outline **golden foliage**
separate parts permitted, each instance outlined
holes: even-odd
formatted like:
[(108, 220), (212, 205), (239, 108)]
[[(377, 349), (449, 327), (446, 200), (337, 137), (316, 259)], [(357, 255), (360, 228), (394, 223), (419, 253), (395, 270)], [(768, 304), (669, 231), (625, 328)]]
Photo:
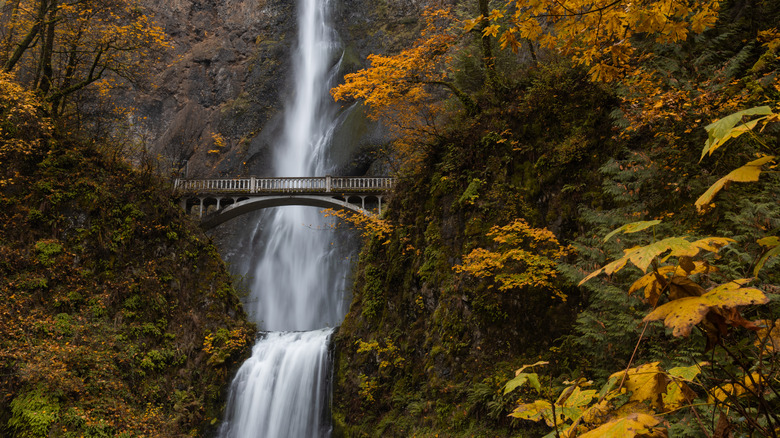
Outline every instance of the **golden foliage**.
[(587, 276), (579, 283), (580, 285), (602, 273), (612, 274), (622, 269), (629, 261), (645, 273), (651, 263), (658, 257), (668, 252), (665, 258), (674, 257), (694, 257), (702, 251), (714, 252), (734, 241), (733, 239), (718, 237), (710, 237), (691, 242), (685, 237), (670, 237), (643, 247), (637, 247), (626, 250), (625, 255), (619, 259), (593, 272)]
[(483, 35), (498, 36), (501, 47), (518, 51), (524, 42), (532, 42), (543, 48), (558, 52), (570, 58), (574, 63), (587, 66), (592, 79), (599, 81), (611, 81), (623, 78), (638, 54), (631, 39), (636, 35), (649, 37), (660, 43), (684, 42), (691, 33), (700, 33), (715, 24), (720, 3), (716, 0), (692, 0), (676, 2), (661, 0), (642, 0), (629, 3), (611, 0), (564, 0), (552, 2), (540, 0), (510, 0), (504, 2), (488, 16), (480, 16), (465, 22), (465, 30), (471, 30), (486, 19), (492, 24), (483, 29)]
[[(593, 383), (581, 379), (577, 382), (568, 382), (554, 403), (542, 399), (520, 404), (509, 416), (521, 419), (536, 421), (544, 420), (549, 427), (554, 427), (561, 437), (600, 437), (604, 436), (625, 437), (667, 437), (666, 425), (661, 425), (657, 414), (669, 412), (691, 404), (696, 395), (689, 386), (707, 363), (701, 363), (686, 367), (676, 367), (667, 371), (656, 361), (613, 374), (599, 391), (581, 388), (588, 387)], [(541, 388), (536, 391), (541, 394)]]
[(611, 421), (589, 432), (580, 435), (581, 438), (619, 438), (642, 437), (646, 438), (657, 437), (668, 437), (665, 428), (653, 428), (660, 423), (660, 420), (654, 416), (642, 413), (633, 413), (614, 421)]
[(13, 182), (13, 175), (7, 173), (14, 161), (23, 159), (42, 149), (52, 132), (53, 128), (49, 120), (42, 114), (40, 102), (34, 93), (15, 82), (9, 74), (0, 72), (0, 162), (4, 163), (3, 170), (0, 174), (0, 187)]
[(494, 226), (487, 235), (498, 245), (496, 250), (478, 248), (463, 257), (463, 264), (452, 268), (459, 273), (466, 273), (478, 278), (491, 278), (497, 282), (501, 291), (531, 287), (546, 289), (565, 302), (567, 296), (556, 286), (557, 272), (557, 261), (569, 254), (571, 249), (560, 244), (552, 232), (546, 229), (531, 228), (523, 219), (517, 219), (508, 225), (502, 227)]
[(163, 29), (151, 21), (139, 0), (79, 0), (66, 2), (49, 0), (19, 0), (11, 13), (4, 17), (5, 32), (0, 51), (4, 71), (13, 72), (34, 88), (52, 105), (51, 112), (54, 116), (63, 112), (66, 97), (102, 80), (102, 93), (95, 94), (104, 98), (108, 90), (119, 86), (123, 80), (138, 80), (151, 61), (158, 60), (160, 53), (171, 46)]
[(392, 234), (393, 226), (389, 221), (382, 219), (376, 215), (356, 213), (351, 211), (343, 210), (327, 209), (323, 211), (325, 217), (336, 217), (355, 227), (361, 231), (362, 237), (366, 240), (372, 238), (376, 238), (384, 244), (388, 244), (390, 235)]
[(400, 156), (401, 162), (413, 166), (420, 162), (422, 150), (421, 145), (438, 130), (437, 123), (444, 109), (442, 100), (433, 92), (434, 88), (451, 86), (447, 78), (447, 71), (451, 58), (450, 50), (458, 38), (449, 30), (453, 18), (449, 10), (427, 10), (424, 14), (426, 25), (417, 41), (411, 47), (391, 56), (373, 54), (368, 56), (370, 67), (345, 76), (344, 83), (332, 89), (331, 94), (336, 101), (345, 101), (351, 99), (361, 99), (367, 108), (369, 117), (381, 121), (395, 136), (394, 149)]
[(714, 184), (703, 194), (695, 201), (695, 205), (698, 212), (703, 212), (712, 207), (711, 203), (717, 193), (723, 189), (731, 182), (754, 182), (759, 180), (759, 176), (763, 171), (763, 166), (774, 162), (775, 156), (763, 156), (744, 165), (732, 171)]

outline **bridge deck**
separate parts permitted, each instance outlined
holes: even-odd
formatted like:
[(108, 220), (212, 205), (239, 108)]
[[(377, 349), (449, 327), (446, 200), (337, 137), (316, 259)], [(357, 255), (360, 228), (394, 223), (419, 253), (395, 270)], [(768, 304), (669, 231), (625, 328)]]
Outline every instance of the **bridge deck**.
[(340, 193), (359, 194), (378, 194), (392, 190), (394, 178), (380, 177), (338, 177), (326, 176), (322, 177), (257, 178), (255, 177), (241, 178), (215, 179), (176, 179), (175, 184), (175, 189), (180, 192), (195, 194), (253, 194), (253, 195), (290, 193), (301, 194), (336, 194)]

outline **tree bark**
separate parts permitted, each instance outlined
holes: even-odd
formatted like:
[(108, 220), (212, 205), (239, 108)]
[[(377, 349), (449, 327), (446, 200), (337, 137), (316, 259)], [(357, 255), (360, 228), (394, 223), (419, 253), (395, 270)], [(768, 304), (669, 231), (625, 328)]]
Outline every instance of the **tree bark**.
[(44, 23), (48, 9), (48, 0), (40, 0), (39, 7), (35, 23), (31, 28), (25, 37), (17, 46), (10, 58), (6, 62), (3, 67), (3, 71), (7, 73), (13, 69), (34, 40), (38, 35)]
[(486, 81), (488, 86), (494, 88), (497, 83), (497, 78), (495, 68), (495, 60), (492, 48), (492, 38), (484, 34), (484, 30), (488, 27), (489, 22), (487, 18), (490, 14), (489, 7), (489, 0), (478, 0), (479, 7), (479, 11), (483, 18), (479, 27), (480, 36), (483, 58), (483, 64), (486, 75)]
[(41, 77), (37, 87), (45, 97), (52, 87), (53, 76), (52, 59), (54, 46), (56, 19), (58, 4), (58, 0), (51, 0), (49, 7), (48, 20), (46, 24), (46, 31), (44, 37), (42, 56), (40, 61), (41, 69)]
[(481, 110), (474, 100), (469, 95), (465, 93), (452, 83), (444, 81), (425, 81), (426, 84), (439, 85), (443, 86), (449, 89), (461, 102), (464, 106), (466, 110), (468, 115), (472, 117), (480, 113)]

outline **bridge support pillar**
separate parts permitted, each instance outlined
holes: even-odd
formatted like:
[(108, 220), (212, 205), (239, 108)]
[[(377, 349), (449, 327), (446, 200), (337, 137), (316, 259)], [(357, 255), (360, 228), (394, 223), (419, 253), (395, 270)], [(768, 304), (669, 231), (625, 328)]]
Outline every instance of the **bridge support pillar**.
[(382, 211), (382, 196), (377, 196), (378, 200), (378, 215), (381, 215)]
[(202, 218), (203, 214), (204, 202), (204, 198), (199, 198), (199, 218)]
[(361, 207), (364, 211), (365, 209), (365, 196), (360, 196), (361, 200)]

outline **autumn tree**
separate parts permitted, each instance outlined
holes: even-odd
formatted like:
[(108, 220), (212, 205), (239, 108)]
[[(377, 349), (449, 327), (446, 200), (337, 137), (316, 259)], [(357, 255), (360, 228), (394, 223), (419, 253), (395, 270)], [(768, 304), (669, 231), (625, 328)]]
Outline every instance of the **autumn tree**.
[(41, 154), (52, 131), (51, 123), (43, 114), (41, 103), (33, 93), (13, 81), (9, 74), (0, 73), (0, 162), (4, 163), (0, 176), (0, 189), (13, 182), (19, 169), (24, 167), (23, 163)]
[[(587, 66), (593, 79), (611, 81), (619, 78), (639, 54), (636, 49), (636, 40), (651, 38), (658, 42), (678, 42), (686, 40), (691, 33), (700, 33), (715, 23), (720, 2), (714, 0), (695, 0), (676, 2), (657, 0), (642, 0), (638, 2), (629, 2), (621, 0), (565, 0), (553, 2), (538, 0), (524, 1), (506, 0), (488, 16), (483, 11), (481, 16), (465, 22), (467, 30), (481, 25), (483, 34), (498, 37), (502, 49), (507, 47), (517, 52), (523, 41), (532, 42), (548, 50), (555, 51), (571, 58), (574, 63)], [(485, 18), (492, 23), (484, 27)]]
[(163, 30), (154, 24), (136, 0), (18, 0), (6, 5), (2, 12), (2, 40), (0, 58), (4, 72), (13, 74), (21, 81), (39, 92), (49, 105), (51, 115), (56, 118), (65, 110), (69, 97), (91, 86), (104, 92), (116, 86), (119, 80), (136, 81), (140, 76), (142, 59), (148, 59), (168, 46)]
[(566, 295), (560, 289), (558, 283), (557, 261), (570, 254), (570, 248), (561, 246), (554, 234), (546, 229), (531, 228), (524, 219), (517, 219), (504, 227), (493, 227), (487, 234), (494, 242), (498, 248), (492, 249), (478, 248), (463, 257), (463, 264), (454, 266), (456, 272), (468, 274), (476, 278), (490, 279), (496, 283), (499, 291), (514, 291), (532, 288), (544, 290), (566, 302)]

